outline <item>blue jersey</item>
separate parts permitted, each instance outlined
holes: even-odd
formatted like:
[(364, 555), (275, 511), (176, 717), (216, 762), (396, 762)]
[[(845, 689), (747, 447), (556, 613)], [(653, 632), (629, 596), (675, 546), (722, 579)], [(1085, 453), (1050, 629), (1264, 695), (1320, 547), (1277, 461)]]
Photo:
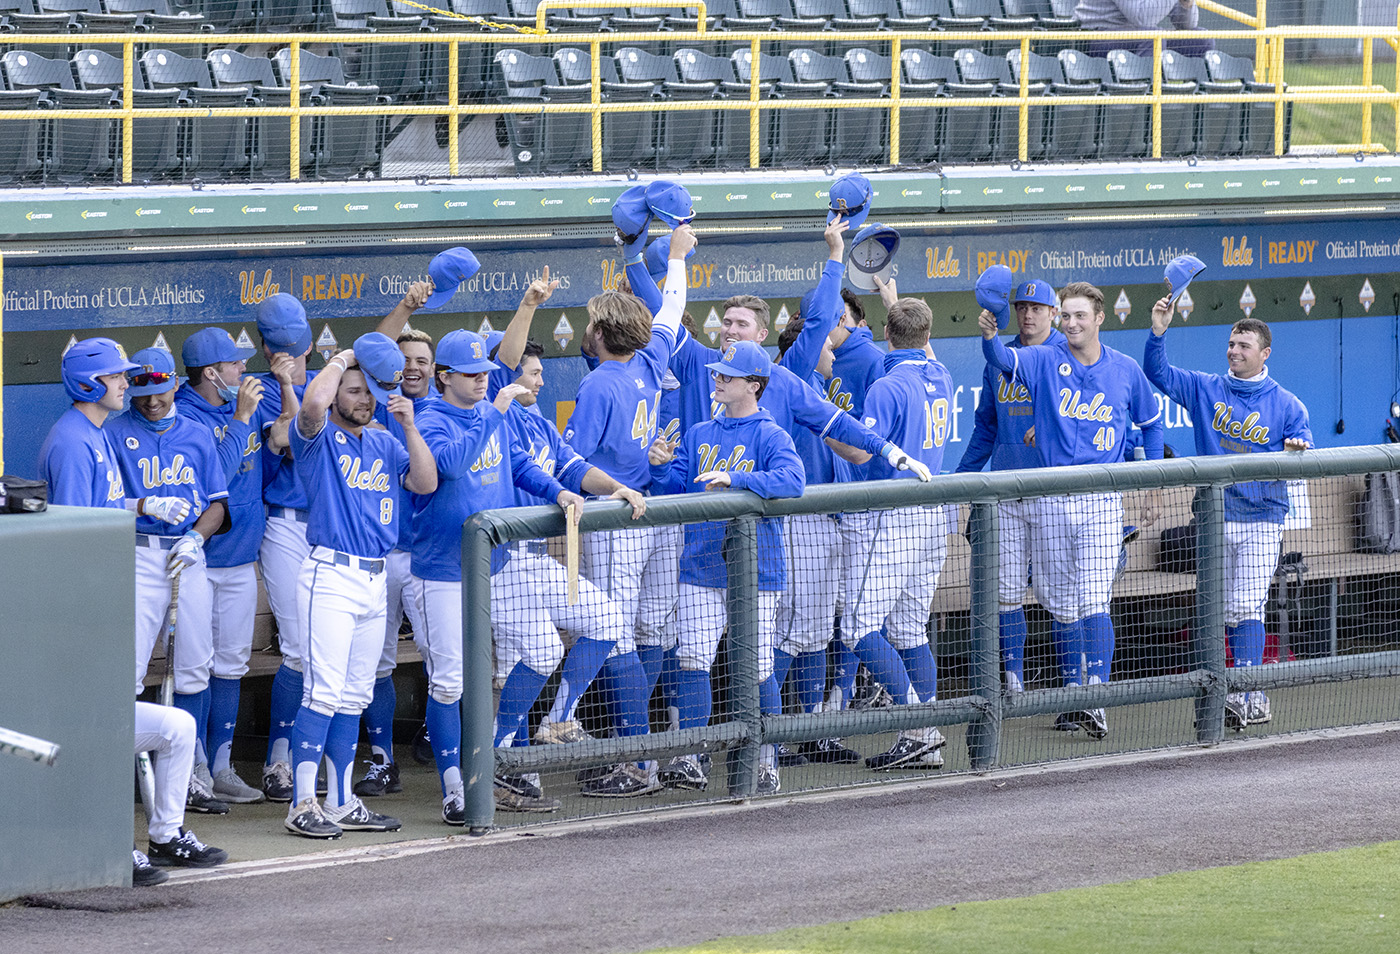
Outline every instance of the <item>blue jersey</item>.
[(669, 370), (663, 379), (658, 418), (658, 436), (674, 442), (682, 435), (682, 426), (680, 402), (681, 389), (679, 383)]
[(844, 302), (839, 294), (844, 273), (844, 264), (838, 261), (827, 260), (823, 268), (823, 274), (808, 305), (811, 314), (802, 313), (803, 324), (797, 338), (779, 359), (779, 363), (805, 381), (814, 372), (820, 359), (824, 343), (844, 312)]
[(175, 401), (180, 416), (205, 426), (216, 444), (217, 455), (227, 481), (230, 530), (210, 539), (205, 546), (207, 565), (211, 567), (228, 567), (239, 566), (256, 561), (264, 531), (266, 515), (262, 497), (262, 433), (266, 422), (264, 404), (260, 403), (249, 424), (234, 420), (235, 402), (231, 401), (215, 408), (187, 383), (177, 391)]
[[(273, 453), (264, 446), (263, 475), (264, 479), (263, 498), (269, 506), (306, 510), (309, 505), (306, 490), (299, 478), (293, 460), (286, 455)], [(258, 376), (264, 385), (264, 396), (261, 406), (266, 408), (263, 426), (265, 430), (282, 413), (281, 386), (274, 376), (269, 373)], [(306, 384), (292, 386), (299, 402), (303, 397)], [(316, 372), (307, 370), (306, 377), (307, 385), (315, 376)], [(294, 418), (288, 429), (290, 434), (297, 426)]]
[(228, 498), (227, 483), (213, 438), (202, 423), (176, 415), (169, 427), (161, 433), (150, 427), (134, 408), (108, 420), (104, 428), (112, 447), (116, 451), (124, 483), (135, 497), (157, 496), (178, 497), (191, 502), (190, 512), (182, 522), (173, 525), (149, 516), (137, 516), (136, 533), (177, 536), (189, 531), (211, 502)]
[[(990, 459), (991, 471), (1042, 467), (1043, 461), (1037, 446), (1026, 443), (1025, 438), (1033, 423), (1033, 408), (1029, 392), (1025, 385), (1002, 374), (989, 363), (984, 367), (983, 384), (976, 410), (973, 433), (956, 469), (958, 473), (981, 471)], [(1044, 344), (1053, 344), (1064, 339), (1063, 333), (1053, 328)], [(1021, 348), (1021, 343), (1019, 336), (1008, 339), (1009, 348)]]
[[(835, 482), (837, 470), (840, 466), (853, 467), (849, 463), (837, 457), (821, 437), (808, 428), (798, 427), (790, 433), (794, 446), (803, 465), (806, 483), (810, 485), (823, 484)], [(826, 386), (826, 381), (819, 372), (813, 371), (807, 381), (814, 389), (819, 391)]]
[[(859, 420), (862, 415), (865, 397), (869, 387), (883, 375), (884, 359), (887, 352), (875, 345), (870, 328), (855, 328), (833, 354), (832, 377), (822, 385), (827, 400)], [(857, 465), (834, 455), (833, 460), (835, 478), (844, 482), (867, 479), (868, 464)]]
[(306, 535), (309, 546), (322, 546), (359, 557), (381, 559), (393, 548), (398, 538), (400, 514), (399, 498), (401, 478), (409, 470), (409, 457), (401, 442), (386, 431), (371, 427), (362, 428), (359, 436), (331, 421), (329, 410), (323, 426), (313, 437), (306, 438), (295, 420), (288, 435), (298, 474), (308, 492), (309, 514)]
[[(486, 400), (467, 410), (440, 399), (426, 407), (416, 425), (435, 460), (438, 473), (438, 489), (431, 495), (415, 496), (415, 516), (413, 522), (412, 573), (422, 579), (457, 582), (461, 580), (461, 527), (469, 516), (479, 511), (516, 506), (515, 487), (520, 486), (530, 493), (554, 501), (564, 488), (553, 478), (544, 473), (513, 438), (502, 414)], [(492, 552), (491, 573), (499, 572), (509, 558), (504, 546), (497, 546)]]
[[(412, 544), (412, 522), (414, 510), (414, 494), (405, 486), (401, 486), (399, 513), (399, 537), (394, 549), (408, 552)], [(377, 402), (373, 419), (382, 426), (407, 449), (406, 435), (398, 421), (388, 412), (387, 404)], [(418, 414), (429, 404), (439, 399), (437, 392), (430, 388), (426, 395), (413, 399), (415, 414), (415, 424)]]
[[(703, 492), (706, 487), (694, 478), (709, 471), (729, 472), (732, 488), (748, 490), (765, 498), (801, 496), (805, 487), (803, 469), (790, 437), (761, 409), (757, 413), (741, 419), (719, 418), (699, 424), (686, 433), (670, 464), (652, 468), (655, 489), (661, 493)], [(685, 526), (685, 540), (680, 560), (680, 583), (712, 588), (727, 588), (727, 569), (722, 550), (727, 521), (712, 521)], [(784, 589), (787, 581), (781, 518), (760, 519), (758, 530), (759, 589), (773, 591)]]
[[(893, 350), (884, 359), (885, 375), (873, 384), (867, 393), (863, 409), (863, 423), (873, 431), (901, 447), (935, 474), (941, 472), (945, 446), (952, 423), (952, 402), (954, 391), (950, 375), (944, 365), (928, 357), (922, 349)], [(916, 478), (912, 472), (896, 470), (882, 457), (876, 457), (868, 464), (868, 479)]]
[[(512, 403), (505, 416), (513, 439), (545, 474), (556, 479), (569, 490), (583, 494), (582, 479), (591, 467), (562, 437), (554, 425), (539, 414), (517, 403)], [(548, 505), (555, 502), (531, 493), (517, 484), (516, 499), (518, 506)]]
[[(1149, 334), (1144, 357), (1144, 368), (1150, 381), (1187, 410), (1193, 419), (1197, 455), (1242, 454), (1284, 450), (1285, 439), (1300, 439), (1312, 444), (1308, 412), (1298, 397), (1278, 385), (1265, 371), (1262, 379), (1242, 380), (1232, 376), (1177, 369), (1168, 364), (1164, 336)], [(1224, 492), (1225, 518), (1230, 521), (1283, 523), (1289, 510), (1287, 486), (1285, 481), (1252, 481), (1227, 486)]]
[(56, 505), (123, 509), (126, 495), (116, 456), (103, 429), (95, 425), (76, 408), (70, 408), (54, 424), (41, 447), (38, 460), (40, 477), (48, 483), (48, 501)]
[(1024, 384), (1033, 403), (1036, 445), (1046, 466), (1123, 462), (1126, 432), (1133, 423), (1142, 428), (1146, 459), (1161, 459), (1163, 437), (1160, 411), (1143, 370), (1130, 358), (1102, 344), (1100, 358), (1091, 365), (1083, 365), (1072, 355), (1067, 340), (1010, 350), (1000, 338), (983, 339), (983, 351), (989, 363), (1012, 375), (1014, 381)]

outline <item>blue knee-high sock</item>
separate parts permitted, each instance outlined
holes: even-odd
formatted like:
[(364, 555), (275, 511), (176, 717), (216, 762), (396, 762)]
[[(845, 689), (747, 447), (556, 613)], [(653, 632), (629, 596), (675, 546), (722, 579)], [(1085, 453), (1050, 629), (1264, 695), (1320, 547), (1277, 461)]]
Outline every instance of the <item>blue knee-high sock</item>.
[(284, 664), (277, 671), (272, 682), (269, 739), (267, 762), (291, 761), (288, 749), (288, 745), (296, 718), (301, 705), (304, 686), (302, 673)]
[(558, 722), (572, 720), (580, 698), (597, 676), (609, 654), (615, 645), (615, 641), (604, 641), (585, 637), (577, 639), (566, 656), (563, 665), (559, 692), (549, 714), (550, 720)]
[(624, 737), (645, 734), (650, 732), (648, 676), (637, 652), (629, 652), (608, 658), (603, 667), (604, 680), (603, 685), (606, 703), (615, 727), (619, 735)]
[(1059, 661), (1062, 681), (1066, 685), (1082, 685), (1084, 677), (1082, 670), (1082, 661), (1085, 648), (1082, 633), (1082, 622), (1065, 623), (1055, 620), (1052, 624), (1052, 636)]
[(1266, 640), (1264, 624), (1260, 619), (1241, 620), (1234, 628), (1227, 628), (1227, 635), (1235, 667), (1258, 666), (1262, 664)]
[(760, 683), (760, 712), (766, 715), (770, 714), (775, 715), (782, 713), (782, 698), (781, 689), (774, 675), (770, 675)]
[(708, 725), (712, 706), (712, 690), (710, 672), (703, 670), (694, 670), (680, 669), (677, 675), (679, 719), (680, 728), (702, 727)]
[(428, 736), (431, 741), (435, 763), (439, 773), (444, 796), (460, 776), (461, 759), (460, 751), (462, 728), (459, 702), (445, 703), (429, 697), (426, 704), (426, 719)]
[(302, 706), (294, 715), (290, 736), (290, 749), (293, 761), (293, 805), (307, 798), (314, 798), (316, 777), (326, 744), (332, 717)]
[(1088, 663), (1086, 678), (1096, 677), (1103, 682), (1109, 681), (1115, 641), (1111, 617), (1105, 613), (1091, 615), (1080, 622), (1083, 629), (1083, 640)]
[(679, 690), (677, 681), (680, 667), (677, 647), (664, 652), (662, 671), (660, 682), (663, 698), (668, 706), (676, 706)]
[[(547, 681), (547, 676), (536, 672), (522, 661), (516, 664), (509, 674), (502, 689), (497, 711), (494, 745), (499, 748), (514, 739), (516, 733), (524, 730), (525, 718)], [(430, 725), (429, 731), (435, 745), (439, 745)]]
[(781, 650), (774, 650), (774, 669), (773, 676), (780, 691), (786, 680), (796, 658), (795, 656)]
[(899, 656), (903, 661), (911, 683), (921, 702), (929, 702), (936, 698), (937, 669), (930, 645), (926, 642), (912, 648), (898, 650)]
[(196, 761), (207, 760), (205, 745), (211, 701), (211, 689), (207, 686), (202, 691), (194, 693), (175, 693), (173, 700), (174, 706), (188, 712), (195, 719)]
[(659, 646), (638, 646), (635, 651), (645, 674), (645, 698), (649, 701), (661, 674), (664, 663), (664, 650)]
[(210, 700), (206, 750), (209, 756), (212, 772), (216, 774), (230, 768), (231, 749), (238, 713), (241, 685), (240, 679), (228, 679), (215, 676), (210, 680)]
[(800, 653), (794, 661), (790, 677), (793, 681), (796, 700), (802, 712), (814, 712), (823, 700), (827, 669), (827, 654), (824, 650)]
[(1024, 649), (1028, 634), (1028, 629), (1024, 611), (1020, 609), (1010, 611), (1004, 611), (999, 614), (999, 622), (1000, 650), (1005, 671), (1015, 676), (1018, 681), (1024, 681)]
[(898, 653), (879, 632), (871, 632), (862, 638), (854, 648), (854, 653), (872, 674), (878, 683), (892, 694), (895, 704), (906, 704), (910, 685), (907, 671)]
[(360, 713), (337, 713), (330, 721), (325, 744), (325, 753), (330, 766), (327, 776), (327, 794), (325, 802), (328, 807), (335, 808), (343, 806), (350, 796), (351, 775), (360, 727)]
[(396, 709), (396, 690), (391, 673), (376, 680), (371, 701), (362, 714), (362, 722), (370, 744), (371, 755), (376, 761), (381, 759), (388, 764), (394, 762), (393, 747), (393, 720)]
[(833, 678), (834, 688), (841, 690), (842, 707), (850, 703), (859, 666), (859, 659), (849, 646), (841, 639), (835, 639), (834, 643)]

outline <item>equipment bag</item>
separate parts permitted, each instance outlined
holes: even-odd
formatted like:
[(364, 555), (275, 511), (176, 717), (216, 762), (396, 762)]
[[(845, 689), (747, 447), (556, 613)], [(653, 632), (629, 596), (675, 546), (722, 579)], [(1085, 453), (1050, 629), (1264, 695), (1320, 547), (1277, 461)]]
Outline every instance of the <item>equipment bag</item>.
[(33, 480), (4, 474), (0, 479), (0, 513), (34, 513), (46, 511), (47, 506), (47, 485), (45, 481)]
[(1385, 553), (1400, 552), (1400, 474), (1392, 472), (1366, 474), (1365, 490), (1360, 511), (1357, 549), (1362, 552)]
[(1179, 573), (1196, 573), (1196, 541), (1197, 529), (1194, 519), (1185, 525), (1169, 528), (1162, 531), (1159, 544), (1158, 567), (1161, 571)]

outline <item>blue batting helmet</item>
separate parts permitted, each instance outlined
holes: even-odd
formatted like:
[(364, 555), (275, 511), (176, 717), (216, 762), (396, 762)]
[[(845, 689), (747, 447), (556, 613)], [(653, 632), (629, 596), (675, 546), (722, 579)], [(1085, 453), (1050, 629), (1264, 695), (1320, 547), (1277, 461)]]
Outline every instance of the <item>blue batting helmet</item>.
[(63, 356), (61, 364), (61, 377), (67, 395), (74, 401), (93, 402), (101, 401), (106, 395), (106, 386), (98, 380), (102, 376), (126, 372), (140, 367), (130, 361), (121, 345), (111, 339), (99, 337), (82, 340), (74, 344)]

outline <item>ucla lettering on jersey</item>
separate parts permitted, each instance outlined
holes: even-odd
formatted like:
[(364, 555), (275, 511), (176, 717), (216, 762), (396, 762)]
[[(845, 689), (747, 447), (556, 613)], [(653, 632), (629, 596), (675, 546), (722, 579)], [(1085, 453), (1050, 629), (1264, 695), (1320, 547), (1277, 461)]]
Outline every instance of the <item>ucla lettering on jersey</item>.
[(697, 447), (698, 472), (703, 473), (711, 471), (732, 472), (754, 472), (754, 462), (752, 457), (744, 458), (747, 451), (746, 445), (736, 445), (728, 457), (720, 458), (721, 444), (702, 444)]
[(390, 483), (388, 474), (384, 472), (384, 461), (376, 459), (367, 471), (362, 468), (361, 458), (342, 454), (338, 459), (339, 466), (347, 486), (352, 489), (383, 493), (389, 491)]
[(126, 495), (124, 489), (119, 470), (115, 467), (109, 465), (106, 472), (109, 484), (107, 498), (108, 502), (122, 501)]
[(548, 442), (538, 442), (532, 441), (527, 452), (534, 461), (548, 476), (554, 476), (556, 468), (556, 462), (551, 453), (552, 449)]
[(1067, 388), (1060, 390), (1059, 415), (1070, 419), (1109, 422), (1113, 419), (1112, 404), (1105, 404), (1105, 395), (1101, 392), (1094, 395), (1088, 403), (1082, 402), (1080, 390), (1071, 391)]
[(852, 412), (854, 406), (853, 396), (851, 390), (842, 390), (843, 382), (842, 377), (834, 375), (829, 381), (826, 390), (826, 399), (846, 413)]
[(194, 486), (196, 482), (194, 469), (185, 463), (185, 455), (176, 453), (167, 467), (161, 467), (159, 455), (140, 459), (138, 463), (144, 487), (150, 491), (163, 486)]
[(495, 469), (501, 464), (503, 457), (500, 441), (499, 433), (493, 433), (489, 438), (485, 446), (475, 462), (470, 467), (470, 472), (478, 474)]
[[(1211, 428), (1225, 437), (1266, 447), (1270, 442), (1270, 428), (1259, 423), (1260, 415), (1258, 411), (1251, 412), (1243, 421), (1233, 421), (1233, 407), (1223, 402), (1215, 402), (1214, 407), (1214, 415)], [(1246, 453), (1250, 448), (1243, 448)]]
[(997, 400), (999, 404), (1030, 403), (1030, 392), (1025, 385), (1018, 381), (1011, 381), (1002, 374), (999, 378)]

